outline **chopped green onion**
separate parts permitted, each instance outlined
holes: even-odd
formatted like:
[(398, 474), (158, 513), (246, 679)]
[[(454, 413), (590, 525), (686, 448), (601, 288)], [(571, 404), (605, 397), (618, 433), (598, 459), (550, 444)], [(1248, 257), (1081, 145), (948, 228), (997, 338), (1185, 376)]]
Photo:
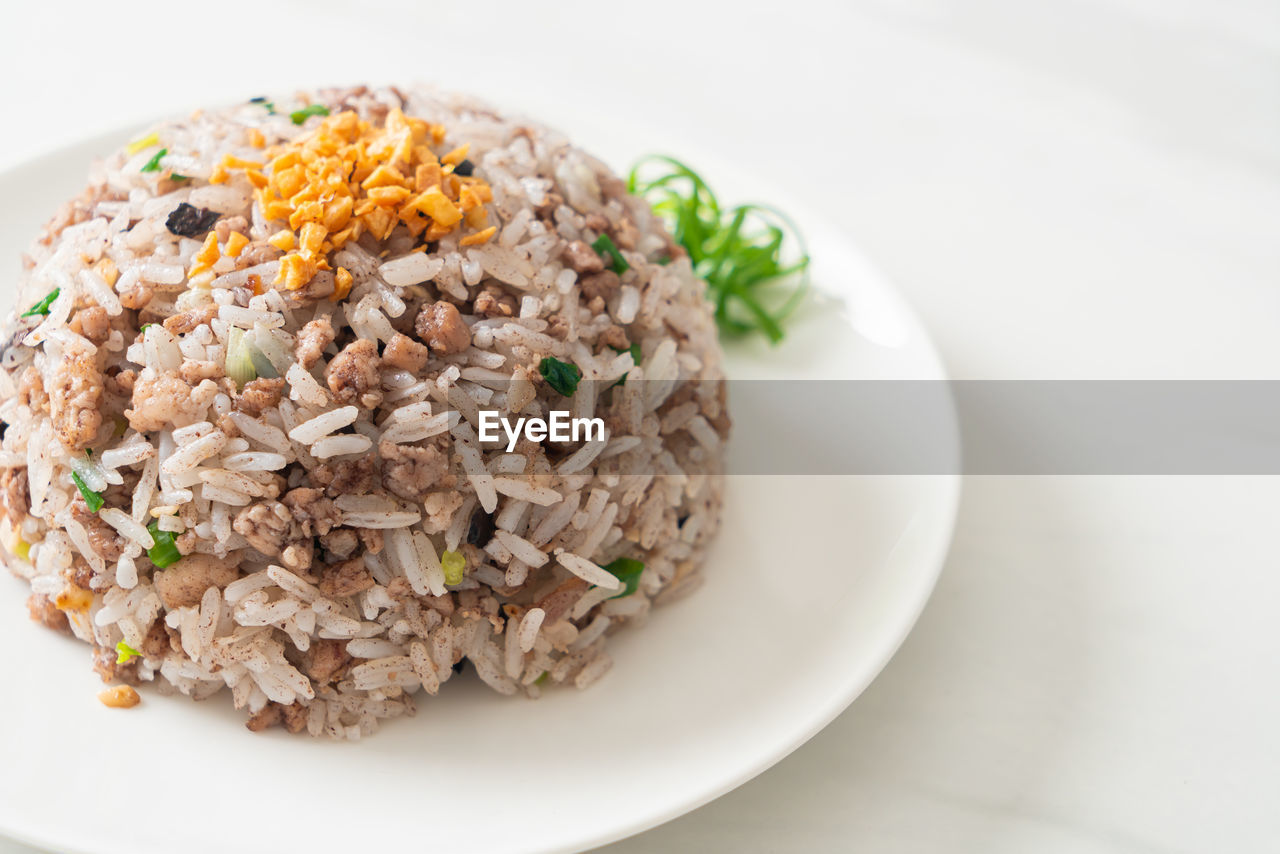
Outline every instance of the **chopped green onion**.
[(265, 378), (278, 378), (280, 375), (273, 364), (261, 350), (255, 344), (249, 343), (249, 352), (258, 376)]
[(148, 557), (154, 565), (162, 569), (171, 565), (182, 559), (182, 556), (175, 544), (175, 538), (172, 532), (159, 530), (158, 521), (153, 520), (147, 527), (148, 532), (153, 536), (154, 546), (147, 550)]
[[(721, 331), (732, 335), (760, 331), (775, 343), (783, 337), (782, 324), (803, 298), (808, 286), (809, 255), (794, 223), (780, 211), (766, 206), (747, 204), (723, 210), (713, 192), (699, 174), (672, 157), (651, 156), (640, 160), (633, 168), (628, 179), (628, 192), (644, 196), (667, 222), (676, 241), (686, 250), (695, 273), (708, 283), (708, 297), (715, 305), (715, 315)], [(650, 163), (662, 164), (664, 171), (651, 179), (641, 179), (639, 172)], [(784, 244), (797, 246), (796, 261), (784, 262)]]
[(329, 116), (330, 110), (326, 107), (319, 104), (312, 104), (290, 113), (290, 118), (295, 125), (302, 125), (310, 116)]
[(171, 173), (169, 177), (171, 181), (180, 182), (190, 180), (190, 176), (183, 175), (176, 173)]
[(634, 594), (638, 588), (639, 580), (644, 567), (644, 563), (635, 559), (622, 557), (615, 560), (603, 568), (623, 582), (625, 590), (609, 598), (620, 598)]
[(459, 584), (463, 581), (466, 565), (466, 558), (460, 551), (452, 550), (445, 550), (441, 556), (441, 565), (444, 572), (445, 584), (450, 586)]
[(142, 655), (139, 651), (130, 646), (123, 640), (116, 644), (117, 655), (116, 664), (122, 664), (126, 663), (133, 658)]
[(264, 96), (256, 96), (258, 97), (251, 98), (249, 102), (254, 104), (258, 104), (262, 106), (271, 114), (275, 114), (274, 103), (270, 101)]
[(47, 316), (50, 312), (52, 303), (54, 302), (60, 293), (60, 288), (56, 288), (22, 315), (20, 317), (41, 316)]
[(541, 675), (534, 680), (534, 684), (541, 686), (548, 680), (549, 676), (549, 671), (544, 671)]
[(161, 158), (167, 154), (167, 148), (161, 148), (139, 171), (143, 173), (147, 173), (159, 171)]
[(72, 479), (78, 489), (90, 511), (96, 513), (104, 505), (104, 500), (99, 493), (89, 488), (78, 473), (72, 472)]
[(247, 383), (257, 378), (258, 374), (253, 356), (253, 349), (244, 331), (235, 327), (231, 327), (228, 332), (227, 347), (225, 359), (225, 374), (236, 384), (238, 389), (243, 389)]
[[(633, 359), (633, 363), (637, 366), (641, 364), (642, 352), (639, 343), (634, 343), (628, 348), (621, 348), (611, 347), (616, 353), (630, 352)], [(628, 370), (609, 388), (613, 388), (624, 384), (629, 374)]]
[(571, 397), (576, 391), (582, 377), (581, 370), (572, 363), (561, 361), (552, 357), (545, 357), (540, 361), (539, 370), (541, 375), (553, 389), (566, 397)]
[(614, 272), (620, 275), (628, 270), (629, 266), (614, 242), (607, 234), (602, 234), (590, 245), (600, 255), (611, 259), (611, 266)]
[(156, 144), (160, 141), (157, 133), (153, 132), (145, 136), (130, 142), (126, 147), (126, 152), (131, 156), (146, 148)]

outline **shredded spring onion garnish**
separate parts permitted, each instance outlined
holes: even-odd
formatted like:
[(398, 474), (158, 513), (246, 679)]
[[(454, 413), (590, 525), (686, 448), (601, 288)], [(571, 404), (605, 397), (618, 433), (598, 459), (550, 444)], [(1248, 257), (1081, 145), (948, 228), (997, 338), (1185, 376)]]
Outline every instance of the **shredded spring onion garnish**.
[(319, 104), (312, 104), (300, 109), (292, 112), (290, 116), (292, 123), (296, 125), (302, 125), (310, 116), (329, 116), (330, 110), (326, 107)]
[(22, 313), (21, 317), (40, 316), (47, 316), (50, 312), (52, 303), (54, 302), (60, 293), (60, 288), (56, 288), (45, 297), (34, 305), (27, 311)]
[(162, 148), (152, 156), (152, 157), (145, 165), (141, 167), (140, 172), (145, 173), (156, 172), (160, 170), (160, 161), (168, 152), (167, 148)]
[(441, 556), (441, 565), (444, 572), (445, 584), (450, 586), (459, 584), (463, 581), (466, 564), (466, 558), (460, 551), (452, 550), (445, 550)]
[(117, 657), (116, 664), (122, 664), (126, 663), (133, 658), (142, 655), (139, 651), (129, 646), (123, 639), (116, 644)]
[(104, 500), (99, 493), (89, 488), (85, 482), (78, 473), (72, 472), (71, 477), (83, 498), (88, 509), (92, 512), (96, 513), (103, 506)]
[(148, 557), (154, 565), (160, 568), (165, 568), (180, 560), (182, 556), (175, 544), (175, 538), (173, 533), (168, 531), (161, 531), (158, 526), (158, 521), (153, 520), (147, 527), (148, 532), (153, 536), (154, 546), (147, 550)]
[(539, 371), (542, 376), (553, 389), (565, 397), (572, 397), (576, 390), (582, 378), (581, 370), (573, 363), (561, 361), (552, 357), (545, 357), (540, 362)]
[[(808, 285), (809, 255), (795, 224), (783, 213), (767, 205), (745, 204), (725, 210), (702, 177), (680, 161), (665, 155), (652, 155), (637, 161), (628, 178), (628, 191), (646, 198), (658, 214), (666, 219), (676, 241), (687, 251), (695, 273), (708, 282), (708, 296), (715, 304), (715, 316), (722, 332), (737, 335), (760, 331), (776, 344), (783, 336), (782, 324), (802, 299)], [(790, 242), (799, 251), (796, 260), (786, 263), (783, 255)], [(656, 166), (662, 171), (647, 179), (641, 173), (653, 173)]]
[(607, 571), (624, 583), (624, 590), (610, 598), (620, 598), (634, 594), (638, 588), (639, 580), (644, 567), (644, 563), (635, 559), (623, 557), (615, 560), (603, 567)]
[[(634, 343), (628, 348), (622, 348), (610, 347), (616, 352), (620, 354), (629, 351), (632, 356), (633, 362), (637, 367), (641, 364), (642, 356), (642, 351), (639, 343)], [(630, 371), (623, 373), (617, 381), (610, 388), (623, 385), (626, 381)]]
[(591, 245), (595, 252), (610, 262), (611, 270), (620, 275), (630, 269), (629, 265), (610, 236), (602, 233)]

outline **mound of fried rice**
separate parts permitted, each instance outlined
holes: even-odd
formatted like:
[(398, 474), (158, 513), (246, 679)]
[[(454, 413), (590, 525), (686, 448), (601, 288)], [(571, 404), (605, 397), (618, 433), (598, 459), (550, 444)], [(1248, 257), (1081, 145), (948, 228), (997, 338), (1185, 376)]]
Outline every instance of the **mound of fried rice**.
[[(417, 690), (433, 695), (453, 676), (469, 670), (500, 694), (534, 696), (558, 684), (588, 685), (610, 668), (607, 636), (696, 586), (700, 564), (718, 523), (727, 421), (720, 351), (704, 285), (649, 208), (600, 162), (538, 124), (503, 116), (472, 100), (431, 90), (357, 88), (248, 103), (163, 123), (94, 167), (86, 191), (57, 214), (32, 248), (0, 341), (0, 500), (6, 565), (30, 584), (30, 616), (91, 644), (95, 669), (116, 688), (103, 702), (129, 706), (140, 683), (203, 700), (226, 689), (254, 731), (278, 723), (290, 731), (352, 739), (374, 732), (380, 719), (414, 713)], [(482, 408), (517, 417), (560, 411), (605, 421), (605, 437), (572, 443), (479, 441), (477, 418)], [(564, 370), (582, 375), (566, 388)]]

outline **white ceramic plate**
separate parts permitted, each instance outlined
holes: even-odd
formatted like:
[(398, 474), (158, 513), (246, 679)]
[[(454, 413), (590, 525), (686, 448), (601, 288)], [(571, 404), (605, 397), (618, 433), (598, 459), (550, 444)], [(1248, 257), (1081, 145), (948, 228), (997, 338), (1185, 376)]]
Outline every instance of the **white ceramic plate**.
[[(809, 739), (863, 691), (903, 640), (932, 590), (948, 544), (959, 491), (955, 477), (738, 477), (730, 481), (723, 528), (697, 593), (656, 613), (646, 627), (614, 636), (612, 671), (587, 691), (553, 690), (537, 701), (499, 697), (471, 678), (451, 681), (438, 699), (422, 698), (417, 718), (390, 722), (370, 740), (339, 744), (271, 732), (251, 736), (225, 694), (203, 704), (143, 691), (143, 704), (126, 712), (101, 706), (87, 648), (26, 619), (24, 583), (0, 575), (0, 681), (7, 701), (0, 742), (0, 834), (59, 851), (81, 854), (144, 854), (367, 850), (376, 845), (451, 852), (566, 851), (602, 844), (672, 819), (747, 781)], [(820, 290), (778, 350), (761, 344), (733, 347), (728, 363), (733, 378), (940, 379), (944, 374), (929, 340), (911, 311), (843, 236), (812, 217), (799, 217), (809, 239)], [(79, 190), (89, 160), (129, 137), (124, 134), (90, 140), (0, 174), (0, 301), (12, 301), (18, 254), (56, 206)], [(802, 442), (813, 425), (798, 413), (788, 423), (791, 439)], [(595, 144), (615, 164), (628, 163), (633, 151), (614, 150)], [(754, 425), (738, 421), (735, 432), (745, 445)]]

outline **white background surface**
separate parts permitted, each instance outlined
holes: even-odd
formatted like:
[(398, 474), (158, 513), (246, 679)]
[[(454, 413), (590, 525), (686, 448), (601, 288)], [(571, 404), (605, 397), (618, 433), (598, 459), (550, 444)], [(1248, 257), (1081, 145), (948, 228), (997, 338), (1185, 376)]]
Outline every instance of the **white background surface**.
[[(271, 5), (25, 4), (7, 13), (0, 167), (93, 133), (179, 109), (322, 81), (422, 79), (477, 92), (551, 121), (591, 104), (605, 119), (653, 129), (655, 148), (714, 150), (839, 223), (899, 282), (933, 330), (954, 375), (965, 378), (1280, 378), (1280, 6), (1269, 0), (1007, 0), (765, 4), (756, 9), (684, 3), (359, 4), (322, 1)], [(944, 579), (914, 634), (874, 686), (828, 729), (765, 775), (706, 807), (609, 850), (1083, 852), (1270, 851), (1280, 836), (1280, 681), (1280, 555), (1275, 536), (1280, 487), (1275, 478), (976, 478), (969, 482)], [(0, 854), (29, 850), (0, 841)]]

